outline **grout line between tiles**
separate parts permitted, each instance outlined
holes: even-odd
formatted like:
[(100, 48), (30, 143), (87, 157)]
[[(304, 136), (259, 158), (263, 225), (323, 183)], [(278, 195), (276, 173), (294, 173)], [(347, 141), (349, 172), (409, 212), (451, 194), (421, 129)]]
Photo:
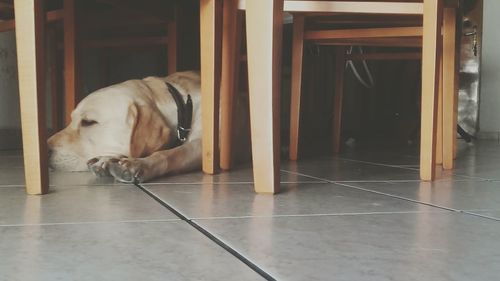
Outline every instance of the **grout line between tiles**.
[(500, 218), (493, 217), (486, 215), (484, 215), (468, 211), (462, 211), (466, 214), (479, 217), (492, 220), (499, 221), (500, 221)]
[(465, 214), (492, 220), (499, 221), (500, 221), (500, 219), (488, 216), (472, 213), (463, 210), (451, 208), (426, 202), (424, 202), (400, 196), (390, 194), (369, 189), (359, 187), (351, 185), (340, 183), (332, 182), (332, 183), (347, 187), (356, 189), (368, 192), (377, 194), (394, 198), (411, 202), (441, 209), (453, 212)]
[(500, 209), (494, 208), (495, 209), (489, 208), (485, 209), (467, 209), (462, 211), (467, 212), (473, 212), (471, 213), (478, 212), (492, 212), (490, 211), (500, 212)]
[(306, 177), (320, 181), (327, 182), (325, 183), (330, 183), (330, 180), (325, 179), (309, 175), (303, 174), (304, 173), (295, 172), (286, 170), (282, 170), (280, 171), (292, 174)]
[[(181, 183), (173, 182), (164, 182), (166, 183), (156, 182), (152, 183), (147, 182), (141, 184), (146, 187), (147, 186), (168, 185), (203, 185), (207, 184), (218, 185), (252, 185), (255, 183), (253, 182), (184, 182), (186, 183), (179, 182)], [(328, 183), (324, 181), (282, 181), (284, 182), (280, 182), (280, 184), (300, 184), (319, 183)]]
[[(334, 181), (315, 177), (315, 176), (308, 175), (296, 172), (284, 170), (281, 170), (281, 172), (290, 173), (290, 174), (299, 175), (304, 177), (308, 177), (317, 181), (317, 183), (329, 183), (333, 182), (338, 183), (402, 183), (415, 182), (419, 182), (422, 180), (393, 180), (389, 179), (383, 180), (336, 180)], [(460, 180), (453, 180), (453, 182), (462, 182), (471, 181), (467, 179), (462, 179)]]
[(137, 187), (157, 202), (170, 211), (180, 219), (188, 224), (219, 246), (246, 265), (255, 272), (265, 279), (272, 281), (277, 280), (248, 258), (231, 247), (226, 243), (203, 227), (195, 222), (194, 220), (189, 218), (163, 200), (158, 196), (144, 187), (139, 184), (136, 184)]
[[(394, 212), (362, 212), (342, 213), (320, 214), (303, 214), (281, 215), (266, 215), (238, 216), (208, 217), (190, 218), (193, 220), (214, 220), (237, 219), (244, 219), (265, 218), (283, 218), (306, 217), (324, 217), (347, 216), (351, 216), (374, 215), (384, 215), (407, 214), (414, 214), (431, 213), (433, 212), (417, 211), (396, 211)], [(445, 212), (443, 211), (435, 211), (438, 212)]]
[(417, 168), (406, 167), (399, 165), (394, 165), (379, 163), (367, 161), (357, 160), (348, 158), (340, 157), (336, 157), (337, 159), (342, 160), (353, 162), (368, 164), (379, 166), (389, 167), (396, 168), (404, 169), (408, 170), (419, 171), (419, 169)]
[(386, 196), (411, 202), (419, 204), (427, 205), (428, 206), (442, 209), (454, 212), (461, 212), (461, 210), (447, 207), (433, 204), (432, 203), (424, 202), (412, 199), (387, 193), (377, 191), (352, 185), (347, 184), (343, 183), (331, 182), (335, 184), (355, 189), (363, 191), (372, 193)]
[[(413, 168), (407, 167), (404, 165), (395, 165), (385, 164), (367, 161), (358, 160), (340, 157), (335, 157), (338, 159), (348, 161), (361, 163), (379, 166), (395, 168), (404, 169), (406, 170), (419, 171), (419, 168)], [(485, 178), (460, 174), (454, 173), (452, 173), (452, 175), (460, 177), (462, 177), (470, 179), (474, 179), (484, 181), (493, 180), (491, 179)]]
[(310, 176), (305, 174), (288, 171), (287, 172), (295, 174), (320, 180), (328, 181), (329, 183), (336, 184), (342, 186), (359, 190), (372, 193), (390, 197), (415, 203), (417, 204), (421, 204), (453, 212), (461, 213), (478, 217), (492, 220), (496, 221), (500, 221), (500, 219), (484, 215), (482, 215), (461, 210), (447, 207), (426, 202), (424, 202), (400, 196), (390, 194), (373, 190), (360, 187), (336, 181), (332, 181), (327, 179), (323, 179), (318, 177)]
[(141, 183), (146, 186), (163, 185), (195, 185), (214, 184), (225, 184), (234, 185), (239, 184), (237, 185), (246, 184), (253, 184), (253, 182), (249, 182), (244, 181), (240, 182), (157, 182), (149, 183), (151, 182)]
[(19, 185), (14, 184), (10, 185), (0, 185), (0, 188), (12, 188), (14, 187), (19, 188), (23, 188), (26, 186), (24, 185)]
[(181, 220), (179, 219), (159, 219), (157, 220), (135, 220), (113, 221), (98, 221), (76, 222), (72, 222), (50, 223), (44, 223), (22, 224), (0, 224), (0, 227), (16, 227), (37, 226), (47, 226), (70, 225), (76, 225), (99, 224), (122, 223), (146, 223), (169, 222), (177, 222)]

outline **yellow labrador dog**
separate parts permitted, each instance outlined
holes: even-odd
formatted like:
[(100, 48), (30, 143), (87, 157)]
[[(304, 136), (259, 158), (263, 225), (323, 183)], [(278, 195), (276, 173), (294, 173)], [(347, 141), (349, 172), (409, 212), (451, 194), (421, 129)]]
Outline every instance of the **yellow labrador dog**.
[(197, 72), (179, 72), (163, 78), (151, 77), (140, 80), (131, 80), (95, 91), (81, 101), (71, 115), (72, 121), (66, 128), (52, 136), (48, 141), (50, 166), (55, 169), (70, 171), (83, 171), (88, 169), (98, 176), (111, 175), (121, 182), (142, 182), (164, 174), (188, 171), (200, 167), (202, 155), (201, 146), (200, 77)]

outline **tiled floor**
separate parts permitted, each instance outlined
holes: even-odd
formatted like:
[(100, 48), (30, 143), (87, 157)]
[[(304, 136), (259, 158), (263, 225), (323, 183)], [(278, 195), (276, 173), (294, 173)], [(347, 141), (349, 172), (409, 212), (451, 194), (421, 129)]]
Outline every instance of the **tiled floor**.
[(256, 195), (253, 191), (251, 169), (242, 167), (213, 177), (197, 173), (172, 176), (158, 179), (141, 187), (120, 184), (110, 179), (95, 179), (88, 173), (51, 173), (51, 192), (43, 196), (26, 196), (24, 192), (23, 165), (19, 152), (0, 152), (0, 280), (265, 280), (463, 280), (499, 280), (500, 270), (500, 144), (493, 142), (479, 142), (472, 146), (461, 144), (455, 171), (440, 172), (440, 179), (433, 183), (419, 182), (418, 177), (418, 157), (416, 149), (358, 149), (344, 152), (337, 158), (326, 157), (282, 163), (282, 192), (276, 196)]

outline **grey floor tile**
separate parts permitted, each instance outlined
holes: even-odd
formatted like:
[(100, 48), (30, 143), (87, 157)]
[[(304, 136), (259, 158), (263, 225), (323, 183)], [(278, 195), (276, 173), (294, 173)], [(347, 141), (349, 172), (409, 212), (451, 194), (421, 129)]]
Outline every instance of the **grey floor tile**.
[(74, 172), (54, 171), (49, 172), (49, 184), (52, 186), (78, 186), (82, 185), (86, 186), (105, 185), (123, 185), (123, 183), (116, 181), (112, 176), (104, 177), (98, 177), (94, 176), (91, 172)]
[(279, 194), (273, 196), (256, 194), (253, 189), (253, 185), (249, 184), (234, 185), (226, 184), (190, 185), (143, 185), (149, 190), (189, 218), (231, 217), (256, 216), (320, 215), (327, 214), (356, 213), (389, 212), (419, 212), (442, 211), (442, 210), (402, 200), (328, 183), (302, 183), (298, 184), (281, 184), (281, 190)]
[(161, 220), (178, 219), (174, 215), (133, 185), (127, 186), (56, 187), (52, 188), (50, 193), (42, 196), (27, 196), (23, 187), (10, 187), (0, 188), (0, 225), (11, 225), (61, 223), (98, 222), (141, 220)]
[(184, 222), (137, 222), (133, 223), (121, 223), (31, 226), (15, 227), (0, 227), (0, 280), (18, 281), (35, 280), (41, 281), (68, 280), (94, 281), (129, 280), (218, 280), (263, 280), (255, 272)]
[(373, 180), (378, 181), (382, 180), (386, 181), (391, 180), (419, 180), (419, 173), (418, 169), (411, 169), (396, 167), (392, 167), (384, 164), (370, 163), (365, 163), (357, 161), (335, 158), (324, 158), (322, 159), (313, 159), (303, 160), (296, 162), (286, 162), (282, 164), (282, 169), (289, 171), (329, 180), (334, 181), (357, 181), (361, 180), (366, 181)]
[(458, 174), (487, 179), (491, 179), (500, 180), (500, 175), (498, 172), (500, 168), (500, 144), (495, 141), (475, 141), (474, 143), (461, 148), (459, 155), (456, 160), (454, 173)]
[[(54, 171), (50, 171), (49, 174), (49, 186), (76, 186), (109, 185), (123, 185), (121, 182), (115, 181), (113, 177), (96, 177), (89, 172), (72, 172)], [(21, 185), (25, 186), (25, 179), (24, 170), (21, 166), (21, 168), (0, 168), (0, 189), (2, 186)]]
[(422, 202), (429, 203), (459, 210), (484, 209), (498, 209), (500, 206), (500, 183), (487, 181), (441, 181), (437, 182), (413, 182), (359, 183), (349, 183), (349, 185), (360, 187), (402, 197), (408, 198)]
[(340, 158), (379, 163), (379, 164), (396, 165), (419, 165), (419, 152), (417, 146), (408, 146), (388, 147), (384, 147), (377, 146), (373, 147), (348, 149), (344, 149), (338, 156)]
[(500, 176), (498, 171), (500, 170), (500, 158), (491, 158), (485, 159), (473, 158), (471, 159), (461, 159), (457, 160), (456, 166), (453, 172), (458, 175), (462, 175), (480, 179), (500, 180)]
[(243, 254), (260, 264), (262, 268), (279, 280), (337, 280), (356, 281), (401, 280), (466, 280), (483, 281), (496, 280), (500, 274), (500, 243), (500, 224), (489, 220), (458, 213), (429, 213), (406, 214), (364, 215), (315, 217), (287, 217), (201, 220), (197, 221)]
[[(150, 184), (169, 184), (173, 183), (176, 184), (180, 183), (187, 184), (216, 183), (253, 183), (253, 172), (252, 168), (245, 166), (242, 167), (236, 167), (229, 171), (222, 171), (218, 174), (212, 175), (205, 174), (201, 171), (175, 175), (167, 175), (148, 182)], [(282, 172), (281, 175), (281, 182), (316, 182), (319, 180), (315, 180), (308, 177)]]

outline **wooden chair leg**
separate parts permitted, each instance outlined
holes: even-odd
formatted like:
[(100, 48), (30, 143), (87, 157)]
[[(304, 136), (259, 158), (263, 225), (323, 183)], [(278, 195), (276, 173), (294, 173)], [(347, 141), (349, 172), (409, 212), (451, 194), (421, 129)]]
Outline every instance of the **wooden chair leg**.
[(439, 87), (438, 90), (437, 113), (436, 136), (436, 165), (442, 165), (443, 161), (443, 62), (441, 57), (439, 64), (439, 74), (438, 83)]
[(333, 128), (333, 150), (334, 154), (338, 154), (340, 150), (341, 136), (341, 125), (342, 107), (344, 87), (345, 58), (345, 47), (339, 46), (336, 49), (335, 65), (334, 94), (334, 105)]
[(219, 128), (219, 98), (221, 66), (221, 28), (222, 2), (219, 0), (200, 0), (200, 37), (201, 59), (201, 92), (203, 93), (201, 106), (203, 118), (202, 117), (203, 138), (202, 142), (203, 156), (203, 171), (209, 174), (213, 174), (217, 172), (219, 163), (218, 156), (219, 158), (219, 136), (218, 132)]
[(241, 12), (238, 11), (238, 0), (226, 0), (223, 4), (223, 24), (222, 47), (222, 68), (220, 94), (220, 112), (221, 116), (220, 121), (220, 154), (221, 152), (220, 165), (221, 169), (226, 170), (231, 169), (232, 165), (233, 118), (233, 110), (235, 106), (234, 97), (238, 95), (238, 83), (240, 63), (240, 54), (242, 35), (242, 21)]
[(304, 35), (304, 15), (296, 14), (293, 19), (293, 28), (292, 51), (291, 81), (291, 94), (290, 117), (290, 131), (289, 154), (289, 159), (294, 161), (298, 159), (300, 128), (300, 116), (301, 94), (302, 79), (303, 57)]
[(280, 141), (280, 124), (279, 120), (280, 104), (280, 84), (281, 60), (283, 0), (254, 0), (246, 2), (247, 39), (248, 49), (249, 91), (252, 147), (255, 191), (261, 193), (277, 193), (279, 189)]
[(71, 113), (76, 105), (78, 94), (78, 72), (76, 33), (75, 6), (75, 0), (64, 0), (63, 5), (64, 18), (63, 21), (64, 43), (64, 77), (65, 115), (64, 122), (67, 126), (71, 121)]
[(45, 44), (44, 40), (45, 20), (44, 1), (40, 0), (36, 1), (15, 0), (16, 36), (19, 83), (24, 161), (25, 171), (26, 189), (28, 194), (44, 194), (48, 192), (48, 167), (47, 158), (45, 100), (45, 60)]
[(56, 31), (53, 29), (47, 31), (48, 45), (47, 47), (49, 52), (48, 59), (52, 60), (49, 72), (50, 76), (50, 93), (49, 93), (51, 105), (50, 107), (51, 125), (52, 132), (56, 132), (60, 130), (61, 126), (60, 122), (61, 118), (60, 113), (62, 108), (61, 105), (61, 97), (60, 93), (59, 82), (63, 79), (60, 78), (61, 74), (59, 67), (58, 49), (56, 45)]
[(420, 176), (422, 180), (430, 181), (434, 179), (435, 175), (435, 162), (437, 107), (438, 78), (441, 43), (441, 36), (442, 0), (424, 0), (423, 29), (422, 66), (422, 91), (421, 114), (421, 136), (420, 159)]
[(171, 74), (177, 72), (177, 48), (178, 44), (177, 31), (177, 20), (178, 16), (177, 14), (178, 10), (175, 8), (174, 14), (174, 19), (167, 24), (167, 36), (168, 40), (167, 45), (167, 74)]
[(457, 103), (458, 87), (457, 86), (458, 76), (456, 38), (456, 10), (453, 8), (444, 8), (443, 27), (443, 169), (453, 169), (454, 165), (454, 159), (456, 142), (457, 112)]
[[(458, 109), (459, 87), (459, 76), (460, 60), (459, 56), (457, 56), (455, 64), (456, 64), (455, 75), (454, 95), (453, 104), (453, 112), (454, 110), (453, 117), (453, 128), (456, 128), (453, 132), (453, 159), (456, 159), (458, 154), (458, 148), (456, 131), (458, 123)], [(461, 50), (456, 51), (459, 53), (460, 51)], [(454, 163), (453, 166), (454, 168)]]

